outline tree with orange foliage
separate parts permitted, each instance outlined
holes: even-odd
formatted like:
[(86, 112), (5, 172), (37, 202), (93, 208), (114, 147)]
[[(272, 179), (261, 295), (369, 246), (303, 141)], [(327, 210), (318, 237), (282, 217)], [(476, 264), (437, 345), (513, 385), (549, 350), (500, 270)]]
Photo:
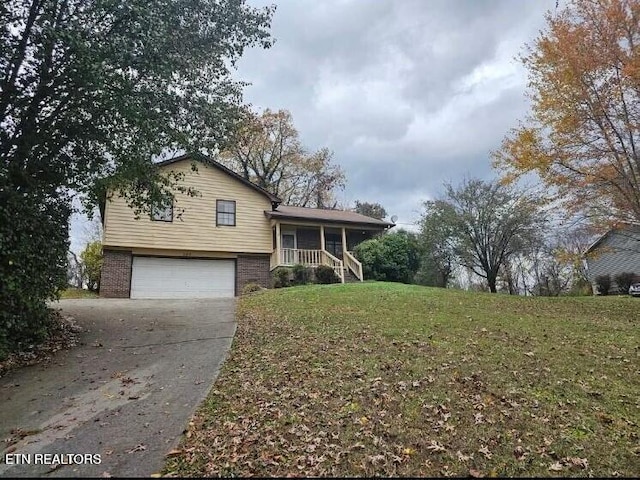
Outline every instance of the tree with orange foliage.
[(532, 113), (522, 124), (507, 135), (498, 151), (493, 153), (494, 166), (504, 172), (503, 180), (510, 182), (527, 173), (536, 172), (556, 198), (565, 202), (568, 214), (583, 213), (590, 217), (611, 222), (640, 222), (640, 0), (573, 0), (566, 8), (555, 14), (547, 13), (547, 27), (520, 58), (529, 72), (529, 91), (532, 102)]
[(246, 108), (244, 115), (228, 145), (219, 155), (218, 160), (247, 179), (281, 198), (285, 204), (304, 207), (335, 208), (337, 204), (335, 197), (336, 191), (344, 188), (345, 176), (341, 168), (332, 162), (332, 153), (326, 148), (322, 148), (315, 152), (308, 152), (301, 143), (290, 112), (286, 110), (272, 111), (268, 109), (259, 114)]

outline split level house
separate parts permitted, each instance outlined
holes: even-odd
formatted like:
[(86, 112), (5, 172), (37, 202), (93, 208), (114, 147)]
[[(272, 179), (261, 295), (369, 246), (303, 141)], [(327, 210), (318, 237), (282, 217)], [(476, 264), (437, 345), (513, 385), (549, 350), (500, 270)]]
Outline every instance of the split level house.
[[(362, 265), (351, 253), (357, 244), (394, 226), (394, 224), (348, 211), (296, 207), (283, 205), (279, 198), (215, 161), (206, 157), (185, 155), (158, 163), (160, 169), (183, 174), (183, 184), (196, 190), (199, 194), (192, 196), (176, 192), (173, 204), (153, 209), (151, 214), (136, 216), (125, 200), (115, 193), (108, 194), (103, 209), (103, 263), (100, 288), (101, 296), (127, 298), (197, 298), (230, 297), (238, 295), (246, 284), (255, 283), (268, 288), (271, 284), (271, 273), (276, 267), (301, 264), (311, 267), (327, 265), (334, 269), (341, 281), (363, 281)], [(198, 167), (195, 171), (191, 166), (194, 161)]]

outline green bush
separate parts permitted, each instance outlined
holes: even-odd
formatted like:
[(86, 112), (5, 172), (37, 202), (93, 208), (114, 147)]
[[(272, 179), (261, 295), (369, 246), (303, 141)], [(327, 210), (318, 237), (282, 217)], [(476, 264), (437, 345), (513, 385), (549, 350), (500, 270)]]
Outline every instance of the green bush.
[(69, 204), (63, 199), (53, 199), (37, 192), (20, 193), (12, 186), (0, 182), (0, 360), (12, 351), (21, 350), (46, 338), (53, 323), (51, 312), (48, 308), (46, 302), (57, 298), (58, 292), (66, 286), (66, 268), (68, 244), (68, 221), (70, 213)]
[(367, 240), (355, 247), (354, 254), (362, 264), (365, 278), (382, 281), (388, 281), (408, 283), (412, 282), (420, 264), (419, 252), (415, 235), (402, 230), (397, 232), (384, 235), (378, 238)]
[(600, 275), (596, 276), (595, 280), (597, 291), (600, 295), (606, 296), (609, 292), (611, 287), (611, 279), (610, 275)]
[(290, 274), (290, 269), (285, 267), (277, 267), (273, 272), (274, 288), (280, 288), (287, 287), (291, 285)]
[(622, 294), (627, 294), (631, 285), (634, 283), (637, 277), (633, 272), (622, 272), (614, 277), (615, 282), (618, 288), (618, 292)]
[(102, 265), (103, 265), (103, 258), (102, 243), (99, 241), (94, 241), (87, 244), (84, 251), (80, 255), (84, 268), (87, 283), (89, 291), (99, 291)]
[(293, 276), (292, 285), (303, 285), (307, 284), (311, 281), (312, 273), (311, 268), (307, 267), (302, 264), (297, 264), (292, 268)]
[(340, 279), (332, 267), (325, 265), (321, 265), (316, 268), (315, 276), (316, 274), (316, 279), (317, 283), (324, 284), (329, 284), (336, 283), (340, 282)]

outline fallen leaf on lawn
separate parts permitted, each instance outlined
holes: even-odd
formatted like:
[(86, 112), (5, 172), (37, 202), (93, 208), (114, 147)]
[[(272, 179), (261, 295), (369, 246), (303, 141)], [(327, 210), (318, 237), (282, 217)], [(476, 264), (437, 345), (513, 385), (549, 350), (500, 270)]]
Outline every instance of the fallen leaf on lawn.
[(534, 356), (534, 352), (527, 352), (523, 354), (527, 356), (529, 357), (533, 357)]
[(179, 449), (171, 449), (166, 455), (167, 457), (179, 455), (183, 453), (183, 450)]
[(492, 458), (492, 454), (489, 450), (487, 446), (482, 446), (478, 451), (478, 452), (483, 454), (487, 459), (491, 459)]
[(561, 471), (563, 468), (562, 464), (560, 462), (556, 462), (552, 464), (551, 464), (548, 469), (551, 471)]
[(160, 473), (154, 473), (149, 476), (152, 478), (162, 478), (162, 474)]
[(437, 452), (446, 451), (446, 448), (434, 440), (432, 440), (430, 445), (426, 448), (434, 452)]
[(526, 455), (524, 450), (522, 446), (519, 445), (514, 448), (514, 455), (518, 460), (522, 459)]
[(471, 459), (473, 457), (469, 455), (464, 455), (461, 451), (457, 451), (457, 457), (458, 461), (463, 462), (465, 462)]
[(585, 458), (574, 457), (570, 457), (565, 459), (565, 463), (568, 463), (572, 465), (580, 468), (585, 469), (588, 467), (588, 460)]
[(412, 448), (408, 447), (408, 448), (403, 449), (403, 454), (408, 456), (412, 455), (416, 453), (416, 450)]
[(484, 476), (483, 474), (478, 471), (474, 469), (470, 469), (469, 471), (469, 475), (474, 478), (483, 478)]

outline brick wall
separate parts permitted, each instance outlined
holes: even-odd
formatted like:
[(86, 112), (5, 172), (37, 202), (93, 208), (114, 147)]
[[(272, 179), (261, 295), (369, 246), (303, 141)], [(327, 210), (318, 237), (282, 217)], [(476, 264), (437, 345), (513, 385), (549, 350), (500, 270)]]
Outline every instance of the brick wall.
[(253, 255), (251, 256), (238, 256), (237, 261), (236, 290), (236, 295), (241, 295), (244, 287), (247, 283), (256, 283), (266, 288), (271, 288), (270, 263), (270, 255)]
[(132, 257), (131, 252), (110, 250), (104, 250), (103, 255), (103, 264), (101, 273), (100, 296), (112, 298), (129, 298), (130, 294), (130, 286)]

